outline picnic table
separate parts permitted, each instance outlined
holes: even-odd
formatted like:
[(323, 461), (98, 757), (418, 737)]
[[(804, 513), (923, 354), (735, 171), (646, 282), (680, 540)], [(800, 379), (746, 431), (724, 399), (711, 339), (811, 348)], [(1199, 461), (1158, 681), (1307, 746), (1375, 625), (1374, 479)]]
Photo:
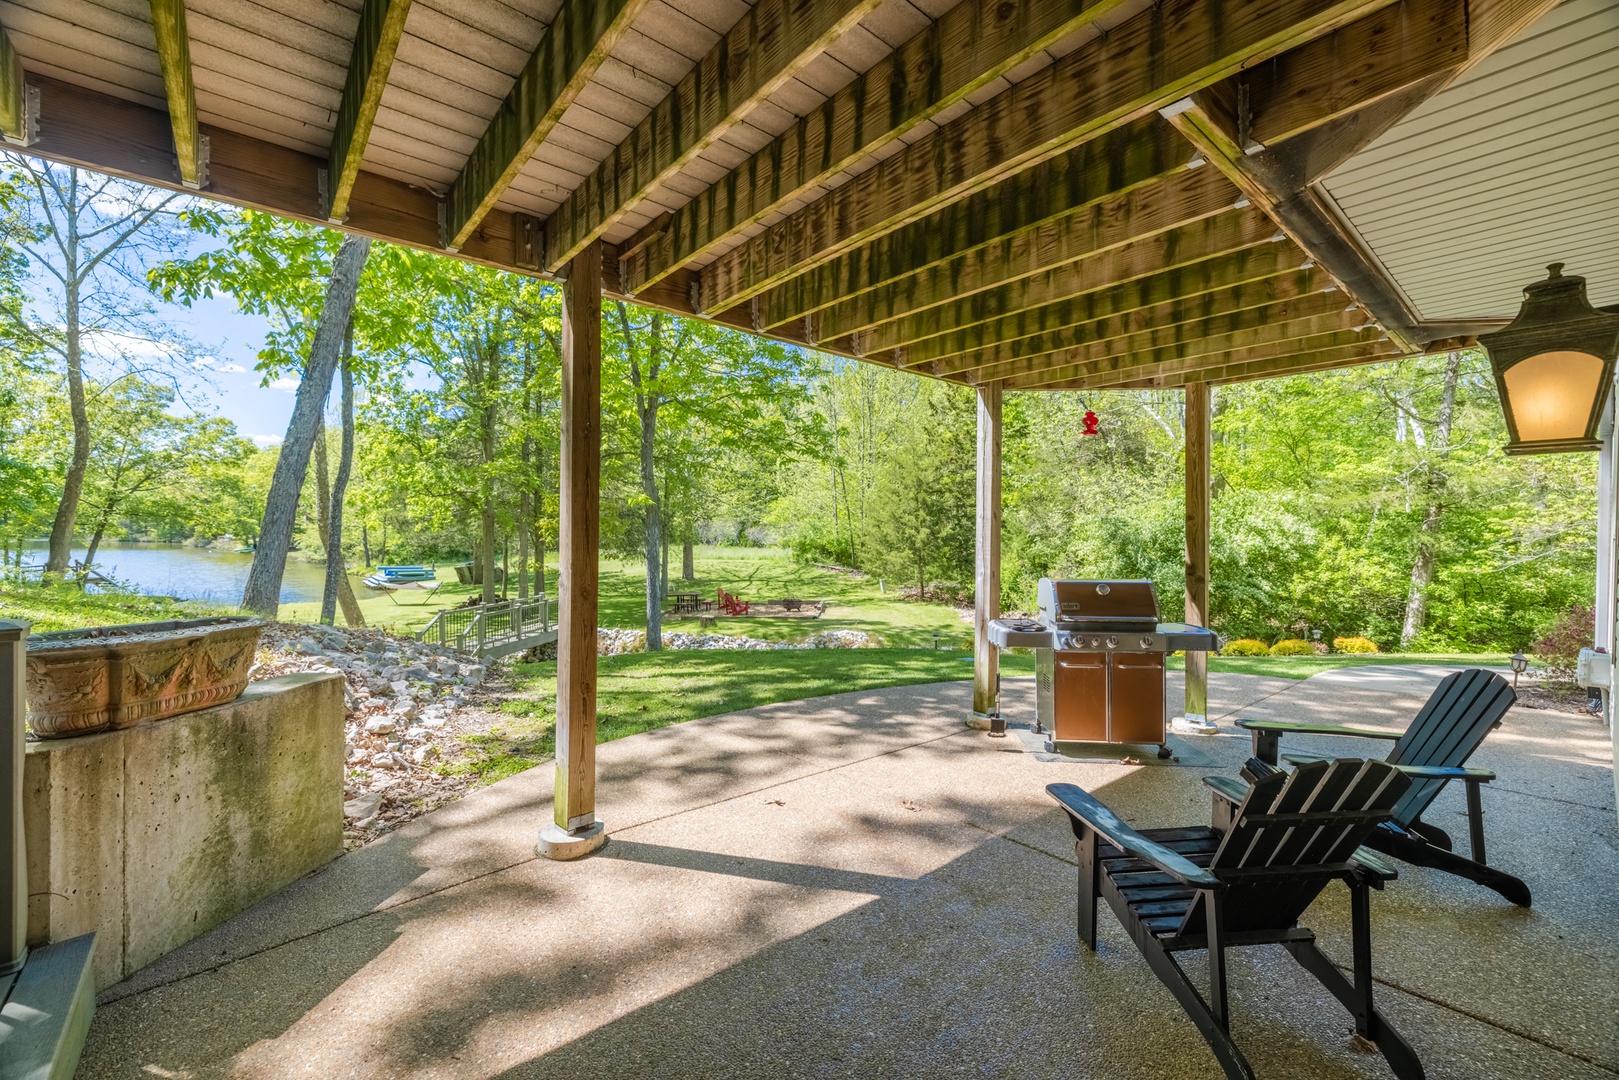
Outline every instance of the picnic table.
[(699, 613), (702, 609), (702, 601), (701, 594), (694, 592), (675, 592), (669, 594), (673, 605), (674, 614), (688, 614)]

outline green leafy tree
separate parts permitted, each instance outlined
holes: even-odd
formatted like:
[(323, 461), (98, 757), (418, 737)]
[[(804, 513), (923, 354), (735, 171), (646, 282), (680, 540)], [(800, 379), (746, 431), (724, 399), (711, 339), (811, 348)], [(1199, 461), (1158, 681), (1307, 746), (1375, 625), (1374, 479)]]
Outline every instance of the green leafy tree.
[(190, 239), (178, 216), (186, 201), (136, 183), (11, 153), (0, 155), (0, 179), (26, 196), (12, 202), (23, 228), (13, 230), (17, 252), (26, 257), (34, 286), (21, 310), (0, 304), (11, 337), (27, 341), (34, 352), (50, 358), (65, 383), (71, 441), (50, 536), (46, 570), (54, 574), (66, 571), (93, 441), (86, 387), (91, 365), (149, 376), (156, 370), (182, 363), (191, 347), (174, 329), (156, 316), (142, 283), (141, 268), (148, 262), (181, 249)]

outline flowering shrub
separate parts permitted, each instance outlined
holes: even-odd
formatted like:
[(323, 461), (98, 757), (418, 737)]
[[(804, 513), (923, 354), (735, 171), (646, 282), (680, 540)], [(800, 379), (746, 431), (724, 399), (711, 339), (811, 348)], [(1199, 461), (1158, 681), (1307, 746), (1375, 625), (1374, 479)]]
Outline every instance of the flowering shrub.
[(1534, 654), (1545, 662), (1546, 666), (1556, 671), (1572, 671), (1575, 667), (1579, 651), (1594, 644), (1595, 617), (1592, 607), (1576, 603), (1562, 614), (1546, 636), (1532, 646)]
[(1270, 648), (1269, 653), (1274, 656), (1300, 656), (1315, 655), (1315, 651), (1309, 642), (1299, 639), (1285, 639), (1278, 642)]
[(1378, 653), (1380, 650), (1374, 642), (1362, 636), (1338, 637), (1333, 639), (1332, 645), (1335, 652), (1353, 654), (1361, 654)]
[(1227, 643), (1220, 651), (1221, 656), (1259, 656), (1268, 655), (1270, 651), (1269, 647), (1263, 642), (1255, 639), (1237, 639)]

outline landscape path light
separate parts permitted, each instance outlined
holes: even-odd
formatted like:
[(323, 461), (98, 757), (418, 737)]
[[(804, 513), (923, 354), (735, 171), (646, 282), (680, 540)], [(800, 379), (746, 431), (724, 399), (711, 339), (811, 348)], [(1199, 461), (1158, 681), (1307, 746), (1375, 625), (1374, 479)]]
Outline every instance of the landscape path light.
[(1499, 331), (1478, 336), (1490, 357), (1508, 429), (1507, 454), (1520, 454), (1596, 450), (1602, 447), (1598, 429), (1613, 379), (1615, 360), (1619, 355), (1619, 313), (1596, 309), (1588, 302), (1584, 277), (1562, 275), (1563, 263), (1550, 264), (1548, 279), (1525, 286), (1522, 307), (1513, 322)]

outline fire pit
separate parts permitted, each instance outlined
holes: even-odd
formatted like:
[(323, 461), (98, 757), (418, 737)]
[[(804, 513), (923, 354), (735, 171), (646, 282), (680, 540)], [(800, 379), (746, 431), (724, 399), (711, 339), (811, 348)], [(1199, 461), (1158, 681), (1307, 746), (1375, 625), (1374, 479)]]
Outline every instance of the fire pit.
[(30, 728), (41, 739), (60, 738), (134, 726), (235, 699), (245, 689), (263, 622), (253, 617), (230, 616), (124, 625), (48, 633), (28, 638), (27, 683)]

